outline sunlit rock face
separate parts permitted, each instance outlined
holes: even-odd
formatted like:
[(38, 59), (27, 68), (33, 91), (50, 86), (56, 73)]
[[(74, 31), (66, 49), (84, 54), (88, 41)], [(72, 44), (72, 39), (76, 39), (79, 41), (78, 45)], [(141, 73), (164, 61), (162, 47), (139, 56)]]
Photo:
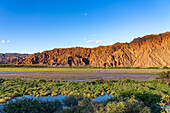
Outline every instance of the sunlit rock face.
[(47, 51), (45, 51), (41, 53), (36, 53), (31, 55), (27, 58), (23, 58), (17, 59), (17, 63), (14, 59), (8, 63), (15, 64), (23, 64), (27, 65), (36, 64), (45, 64), (62, 67), (77, 66), (87, 66), (85, 65), (96, 67), (123, 67), (127, 66), (136, 67), (161, 67), (166, 66), (170, 67), (170, 32), (166, 32), (158, 35), (148, 35), (141, 38), (137, 38), (132, 41), (133, 42), (127, 43), (118, 43), (108, 46), (101, 46), (94, 48), (84, 48), (80, 47), (70, 48), (59, 48)]

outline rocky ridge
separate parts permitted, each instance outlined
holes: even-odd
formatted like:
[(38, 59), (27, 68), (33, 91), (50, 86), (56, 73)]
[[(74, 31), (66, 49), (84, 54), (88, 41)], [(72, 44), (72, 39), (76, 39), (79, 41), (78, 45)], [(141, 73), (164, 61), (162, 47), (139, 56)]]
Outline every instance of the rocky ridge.
[(13, 53), (0, 53), (0, 64), (13, 64), (11, 63), (17, 64), (21, 64), (23, 60), (29, 56), (29, 54), (25, 54)]
[(108, 46), (101, 46), (94, 48), (84, 48), (80, 47), (68, 48), (58, 48), (40, 53), (31, 54), (29, 57), (20, 59), (16, 61), (12, 61), (8, 63), (15, 64), (22, 64), (26, 65), (39, 64), (44, 64), (56, 66), (60, 67), (79, 66), (84, 66), (88, 65), (94, 67), (129, 67), (127, 66), (134, 67), (139, 67), (143, 68), (150, 67), (161, 67), (165, 66), (170, 67), (170, 32), (166, 32), (158, 35), (148, 35), (141, 38), (135, 38), (132, 42), (128, 43), (118, 43)]

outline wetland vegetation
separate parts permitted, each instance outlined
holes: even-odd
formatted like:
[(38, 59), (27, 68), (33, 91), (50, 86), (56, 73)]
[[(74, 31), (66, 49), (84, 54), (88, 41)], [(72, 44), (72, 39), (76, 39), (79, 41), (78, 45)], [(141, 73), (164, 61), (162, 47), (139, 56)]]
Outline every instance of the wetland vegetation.
[(53, 72), (58, 71), (56, 72), (61, 71), (82, 71), (97, 72), (110, 72), (114, 73), (112, 72), (117, 73), (155, 73), (153, 74), (159, 73), (164, 71), (165, 72), (170, 71), (170, 69), (118, 69), (106, 68), (108, 69), (102, 68), (31, 68), (15, 67), (14, 68), (8, 67), (1, 67), (0, 69), (0, 73), (15, 72)]
[[(169, 68), (157, 69), (159, 68), (152, 68), (146, 69), (122, 67), (123, 68), (94, 68), (84, 67), (78, 68), (74, 67), (70, 68), (47, 67), (31, 66), (13, 66), (1, 65), (0, 68), (1, 75), (12, 80), (0, 79), (0, 102), (3, 106), (0, 112), (5, 113), (23, 113), (21, 112), (29, 113), (31, 112), (36, 113), (40, 112), (45, 113), (86, 113), (113, 113), (150, 113), (169, 112), (167, 107), (170, 102), (170, 97), (169, 74)], [(110, 72), (125, 73), (129, 73), (130, 78), (130, 73), (159, 73), (159, 76), (157, 80), (147, 81), (141, 81), (128, 79), (124, 79), (123, 81), (118, 80), (114, 80), (108, 79), (107, 81), (100, 79), (93, 81), (69, 81), (63, 80), (69, 78), (82, 77), (80, 78), (100, 77), (107, 76), (103, 73), (112, 73)], [(59, 95), (62, 95), (68, 97), (61, 100), (56, 99), (51, 101), (47, 101), (39, 100), (39, 97), (45, 97), (50, 96), (55, 97)], [(102, 95), (108, 94), (114, 96), (106, 101), (99, 101), (98, 102), (90, 100)], [(34, 96), (38, 99), (25, 98), (12, 100), (13, 98), (25, 96), (25, 95)], [(36, 80), (20, 80), (22, 79), (38, 79)], [(52, 79), (58, 79), (62, 81), (50, 80)], [(59, 71), (57, 76), (55, 71)], [(78, 74), (84, 72), (81, 76)], [(43, 73), (38, 72), (43, 70)], [(23, 72), (29, 72), (27, 73), (21, 73)], [(96, 75), (100, 73), (102, 75)], [(159, 80), (163, 78), (165, 80)], [(143, 76), (140, 74), (139, 77)]]
[(108, 72), (112, 72), (129, 73), (156, 73), (164, 71), (169, 71), (170, 69), (169, 67), (165, 67), (161, 68), (155, 67), (144, 68), (136, 67), (112, 67), (108, 68), (96, 67), (88, 67), (90, 66), (84, 67), (52, 67), (45, 65), (14, 65), (4, 64), (0, 64), (0, 72), (33, 72), (38, 71), (36, 72), (41, 71), (83, 71), (81, 70), (88, 71), (93, 71)]
[(166, 71), (168, 72), (162, 72), (158, 73), (159, 77), (159, 78), (164, 79), (170, 79), (170, 71)]
[[(95, 102), (88, 99), (82, 99), (73, 97), (69, 97), (62, 100), (63, 103), (60, 103), (62, 102), (58, 100), (50, 101), (43, 101), (36, 99), (30, 99), (24, 98), (21, 100), (17, 100), (14, 102), (12, 101), (7, 104), (5, 104), (2, 110), (2, 112), (11, 113), (34, 113), (39, 113), (37, 112), (46, 113), (120, 113), (124, 112), (129, 113), (151, 113), (151, 111), (150, 107), (146, 106), (142, 101), (139, 101), (133, 98), (127, 98), (123, 100), (121, 99), (114, 100), (110, 101), (111, 100), (99, 102)], [(157, 109), (156, 111), (161, 111), (161, 109)]]
[[(75, 81), (67, 82), (69, 81), (56, 81), (48, 80), (48, 81), (40, 79), (35, 81), (31, 80), (21, 80), (17, 79), (11, 80), (0, 79), (0, 99), (1, 103), (4, 103), (9, 100), (16, 97), (26, 95), (35, 96), (39, 97), (40, 96), (52, 96), (63, 95), (72, 97), (82, 97), (86, 100), (78, 100), (79, 105), (78, 103), (74, 108), (73, 104), (71, 109), (65, 109), (61, 111), (64, 112), (72, 112), (69, 110), (77, 111), (81, 111), (82, 109), (86, 109), (87, 105), (85, 105), (84, 101), (88, 101), (86, 99), (95, 98), (100, 95), (110, 94), (114, 96), (114, 97), (110, 99), (106, 102), (98, 103), (97, 104), (91, 101), (89, 102), (89, 106), (88, 110), (91, 110), (90, 109), (95, 112), (99, 112), (93, 109), (93, 106), (98, 106), (100, 109), (97, 110), (103, 110), (107, 112), (110, 112), (107, 110), (112, 109), (112, 111), (119, 109), (122, 109), (126, 111), (128, 109), (132, 108), (127, 106), (136, 106), (135, 108), (139, 107), (138, 109), (142, 108), (146, 108), (146, 113), (151, 112), (160, 112), (161, 109), (157, 109), (159, 108), (155, 106), (159, 106), (161, 104), (169, 104), (170, 102), (170, 88), (169, 83), (167, 86), (167, 82), (163, 80), (143, 81), (135, 81), (127, 79), (126, 79), (122, 81), (112, 81), (96, 80), (91, 82), (87, 81), (83, 82)], [(66, 100), (64, 101), (70, 103), (75, 103), (72, 98), (72, 101), (70, 102)], [(10, 107), (10, 103), (9, 105), (6, 105), (6, 107)], [(111, 106), (116, 106), (112, 108)], [(29, 101), (27, 100), (22, 100), (25, 101)], [(12, 103), (15, 105), (15, 102)], [(132, 102), (131, 104), (129, 103)]]

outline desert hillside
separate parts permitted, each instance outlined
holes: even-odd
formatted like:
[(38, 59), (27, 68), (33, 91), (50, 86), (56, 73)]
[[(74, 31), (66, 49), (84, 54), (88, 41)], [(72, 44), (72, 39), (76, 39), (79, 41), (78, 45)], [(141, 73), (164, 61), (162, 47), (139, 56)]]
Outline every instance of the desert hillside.
[(58, 48), (40, 53), (36, 53), (31, 55), (27, 58), (20, 58), (14, 59), (8, 62), (8, 63), (15, 64), (22, 64), (26, 65), (39, 64), (45, 64), (57, 66), (61, 67), (78, 66), (83, 66), (87, 65), (95, 67), (123, 67), (127, 66), (136, 67), (161, 67), (166, 66), (170, 67), (170, 32), (166, 32), (158, 35), (148, 35), (141, 38), (135, 38), (132, 42), (128, 43), (118, 43), (108, 46), (101, 46), (94, 48), (84, 48), (80, 47), (70, 48)]
[(7, 64), (16, 62), (20, 61), (20, 62), (24, 61), (22, 60), (29, 56), (29, 54), (25, 54), (13, 53), (0, 53), (0, 64)]

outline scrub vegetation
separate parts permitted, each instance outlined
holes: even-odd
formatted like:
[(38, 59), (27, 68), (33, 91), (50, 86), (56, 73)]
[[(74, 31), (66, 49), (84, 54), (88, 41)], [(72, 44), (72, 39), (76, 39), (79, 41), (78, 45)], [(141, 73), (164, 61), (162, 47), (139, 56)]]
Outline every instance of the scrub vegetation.
[[(8, 113), (30, 113), (39, 113), (37, 112), (46, 113), (123, 113), (124, 112), (129, 113), (151, 113), (151, 109), (145, 105), (137, 100), (133, 98), (129, 98), (125, 100), (104, 101), (100, 102), (95, 102), (91, 101), (88, 99), (84, 99), (80, 100), (73, 97), (69, 98), (69, 97), (64, 100), (61, 101), (63, 101), (63, 105), (59, 100), (51, 101), (41, 101), (37, 99), (29, 99), (25, 98), (21, 100), (17, 100), (14, 102), (12, 101), (7, 104), (5, 104), (2, 110), (3, 112)], [(64, 108), (63, 106), (66, 106), (67, 104), (67, 109), (66, 107)], [(161, 109), (160, 109), (156, 111), (161, 111)]]
[[(87, 112), (93, 112), (91, 111), (98, 112), (98, 111), (108, 112), (116, 110), (121, 109), (125, 111), (130, 111), (126, 113), (134, 113), (129, 109), (132, 109), (132, 105), (133, 106), (140, 111), (142, 107), (143, 109), (144, 107), (147, 112), (145, 113), (152, 112), (160, 112), (160, 109), (158, 109), (158, 106), (163, 103), (166, 104), (170, 103), (170, 87), (164, 80), (144, 81), (135, 81), (127, 79), (126, 79), (122, 81), (112, 81), (96, 80), (92, 82), (87, 81), (85, 82), (74, 81), (70, 82), (66, 81), (56, 81), (48, 80), (48, 81), (40, 79), (35, 81), (31, 80), (21, 80), (17, 79), (11, 80), (7, 80), (1, 79), (0, 82), (0, 102), (3, 103), (16, 97), (26, 95), (35, 96), (39, 97), (40, 96), (54, 96), (61, 95), (77, 97), (82, 97), (86, 99), (81, 100), (80, 98), (79, 100), (73, 99), (69, 100), (69, 98), (63, 101), (65, 102), (67, 106), (71, 107), (71, 109), (64, 109), (60, 112), (73, 112), (69, 110), (71, 110), (79, 112), (83, 112), (82, 109), (86, 109), (91, 110)], [(88, 100), (88, 99), (93, 98), (95, 98), (100, 95), (105, 95), (106, 93), (109, 94), (113, 95), (114, 97), (110, 99), (106, 102), (96, 103), (92, 101)], [(88, 107), (84, 102), (88, 101), (87, 100), (91, 102), (86, 102), (89, 103), (89, 108), (85, 108)], [(99, 109), (95, 109), (96, 107), (93, 106), (99, 106)], [(41, 107), (41, 102), (39, 102)], [(22, 100), (25, 101), (27, 100)], [(6, 107), (8, 106), (7, 104)], [(115, 107), (110, 107), (113, 106)]]
[(7, 104), (4, 105), (2, 109), (2, 113), (51, 113), (62, 110), (62, 104), (59, 100), (49, 101), (44, 101), (37, 99), (31, 99), (25, 98), (20, 100), (18, 99), (14, 100), (16, 101), (11, 101)]
[(170, 71), (166, 71), (168, 72), (162, 72), (158, 73), (159, 77), (159, 78), (164, 79), (170, 79)]
[(54, 67), (38, 66), (23, 66), (17, 65), (19, 66), (15, 65), (17, 66), (9, 65), (10, 66), (6, 65), (0, 65), (0, 72), (33, 72), (38, 71), (36, 72), (41, 71), (82, 71), (80, 70), (88, 71), (107, 72), (128, 73), (156, 73), (166, 71), (164, 72), (170, 71), (170, 68), (154, 68), (156, 67), (148, 68), (143, 68), (127, 67), (121, 67), (105, 68), (89, 67), (71, 67), (67, 68), (63, 67)]

